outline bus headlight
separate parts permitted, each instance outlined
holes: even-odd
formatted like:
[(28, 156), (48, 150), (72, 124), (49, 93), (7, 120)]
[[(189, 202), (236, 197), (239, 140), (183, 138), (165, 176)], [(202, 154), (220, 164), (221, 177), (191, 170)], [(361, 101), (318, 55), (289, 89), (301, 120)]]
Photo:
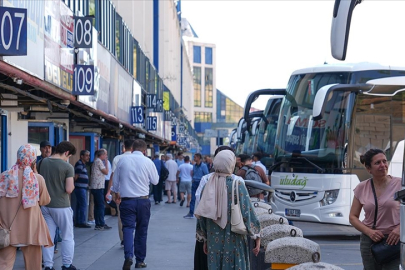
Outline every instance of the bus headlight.
[(336, 190), (329, 190), (325, 191), (324, 198), (320, 201), (320, 205), (323, 206), (329, 205), (333, 204), (336, 200), (337, 198), (339, 193), (339, 189), (334, 189)]

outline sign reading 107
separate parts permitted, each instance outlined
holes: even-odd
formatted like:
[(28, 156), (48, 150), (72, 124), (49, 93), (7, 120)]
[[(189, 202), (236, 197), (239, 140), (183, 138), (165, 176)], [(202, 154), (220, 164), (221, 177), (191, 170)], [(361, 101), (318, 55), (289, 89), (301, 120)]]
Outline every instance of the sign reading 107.
[(75, 65), (74, 72), (74, 82), (73, 95), (94, 95), (94, 66), (92, 65)]
[(27, 9), (16, 8), (12, 8), (0, 7), (0, 55), (27, 55)]

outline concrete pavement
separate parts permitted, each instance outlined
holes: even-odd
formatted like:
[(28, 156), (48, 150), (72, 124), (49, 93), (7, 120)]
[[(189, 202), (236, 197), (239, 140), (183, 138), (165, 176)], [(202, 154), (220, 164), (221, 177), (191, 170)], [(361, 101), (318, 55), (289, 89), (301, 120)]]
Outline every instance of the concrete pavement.
[[(146, 262), (147, 264), (147, 269), (184, 270), (189, 270), (193, 269), (196, 219), (184, 219), (183, 216), (187, 214), (189, 209), (184, 206), (180, 208), (179, 203), (175, 204), (165, 204), (164, 202), (156, 206), (151, 198), (152, 208), (148, 233)], [(117, 226), (117, 217), (113, 216), (106, 216), (106, 223), (113, 229), (105, 231), (96, 231), (93, 224), (92, 229), (86, 228), (75, 228), (75, 255), (73, 263), (78, 269), (85, 270), (121, 270), (124, 260), (124, 252), (120, 245)], [(22, 252), (18, 250), (14, 270), (25, 270)], [(56, 270), (61, 269), (61, 255), (60, 251), (61, 243), (58, 243), (59, 252), (54, 257), (55, 262), (54, 267)]]

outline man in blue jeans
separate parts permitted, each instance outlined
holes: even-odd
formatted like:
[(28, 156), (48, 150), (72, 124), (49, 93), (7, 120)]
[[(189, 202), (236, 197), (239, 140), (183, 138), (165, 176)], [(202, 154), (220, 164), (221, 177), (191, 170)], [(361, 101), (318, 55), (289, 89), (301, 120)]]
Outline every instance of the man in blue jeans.
[[(150, 184), (156, 185), (159, 181), (159, 175), (155, 165), (152, 160), (145, 156), (147, 149), (145, 141), (138, 139), (133, 142), (133, 153), (122, 157), (119, 161), (113, 175), (113, 189), (116, 193), (116, 203), (120, 205), (120, 215), (123, 227), (124, 247), (124, 260), (123, 270), (130, 270), (133, 263), (133, 256), (135, 255), (136, 261), (135, 268), (147, 268), (145, 261), (146, 253), (147, 233), (151, 212), (150, 213), (151, 204), (149, 197), (149, 190)], [(133, 235), (135, 229), (135, 238)]]
[(76, 162), (75, 167), (75, 175), (74, 179), (75, 183), (75, 187), (74, 191), (76, 198), (75, 221), (75, 227), (82, 228), (91, 228), (91, 226), (86, 223), (87, 192), (89, 181), (88, 173), (87, 170), (86, 165), (89, 161), (90, 157), (90, 152), (87, 150), (82, 150), (80, 153), (80, 159)]
[(193, 166), (193, 170), (191, 171), (192, 181), (192, 189), (191, 194), (192, 196), (190, 204), (190, 209), (189, 213), (183, 218), (193, 218), (194, 216), (195, 200), (196, 199), (195, 194), (198, 187), (200, 183), (201, 178), (205, 175), (209, 174), (208, 168), (205, 163), (202, 162), (202, 155), (199, 153), (195, 153), (194, 158), (195, 163)]

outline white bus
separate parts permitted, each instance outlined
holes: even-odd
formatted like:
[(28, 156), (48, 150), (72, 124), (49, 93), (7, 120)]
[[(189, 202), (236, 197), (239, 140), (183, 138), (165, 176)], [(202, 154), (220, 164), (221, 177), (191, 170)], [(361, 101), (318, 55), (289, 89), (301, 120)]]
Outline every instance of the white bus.
[[(261, 89), (250, 93), (246, 101), (244, 109), (244, 117), (239, 122), (237, 130), (237, 140), (236, 155), (243, 154), (251, 155), (256, 152), (262, 153), (264, 157), (272, 157), (274, 150), (275, 133), (281, 102), (285, 94), (285, 89)], [(265, 163), (269, 161), (269, 159), (264, 159)]]
[(349, 213), (353, 196), (353, 190), (359, 182), (369, 177), (358, 157), (372, 147), (386, 150), (388, 161), (394, 156), (399, 142), (403, 140), (405, 131), (405, 94), (401, 92), (393, 96), (376, 93), (372, 85), (366, 84), (369, 80), (388, 77), (405, 75), (405, 67), (397, 68), (370, 63), (326, 65), (294, 71), (288, 83), (285, 97), (282, 102), (278, 121), (275, 145), (274, 164), (270, 169), (272, 186), (275, 190), (271, 200), (271, 204), (275, 213), (293, 220), (349, 225)]

